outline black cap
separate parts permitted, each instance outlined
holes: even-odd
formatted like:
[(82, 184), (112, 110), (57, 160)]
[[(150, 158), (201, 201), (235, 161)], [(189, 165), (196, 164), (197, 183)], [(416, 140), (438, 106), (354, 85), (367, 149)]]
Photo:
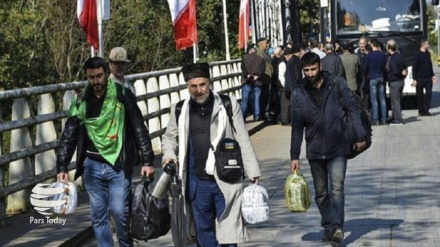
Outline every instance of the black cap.
[(181, 71), (183, 74), (185, 81), (187, 82), (192, 79), (198, 77), (202, 77), (210, 79), (210, 68), (208, 63), (196, 63), (194, 64), (189, 64), (182, 67)]

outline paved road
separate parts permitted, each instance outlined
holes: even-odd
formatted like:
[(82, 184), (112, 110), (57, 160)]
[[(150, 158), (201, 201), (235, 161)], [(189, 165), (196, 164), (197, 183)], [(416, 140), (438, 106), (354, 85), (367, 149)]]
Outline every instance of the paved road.
[[(345, 237), (342, 246), (391, 246), (395, 247), (418, 246), (440, 246), (440, 196), (438, 192), (440, 185), (440, 154), (439, 150), (440, 132), (440, 82), (434, 85), (433, 99), (431, 112), (437, 115), (430, 117), (418, 117), (416, 109), (405, 109), (403, 113), (405, 124), (401, 126), (375, 126), (373, 133), (373, 145), (368, 151), (353, 160), (349, 161), (346, 184), (346, 210)], [(284, 182), (289, 170), (290, 127), (276, 125), (266, 127), (251, 137), (263, 172), (262, 183), (269, 192), (271, 211), (270, 218), (267, 222), (249, 226), (250, 241), (238, 247), (329, 246), (320, 241), (322, 232), (319, 226), (320, 217), (315, 202), (306, 213), (293, 214), (286, 209), (283, 190)], [(80, 244), (70, 241), (74, 235), (83, 234), (87, 235), (89, 231), (82, 231), (90, 225), (86, 196), (82, 195), (78, 212), (73, 215), (66, 216), (66, 225), (42, 224), (30, 224), (30, 217), (45, 218), (35, 213), (10, 217), (10, 226), (0, 229), (0, 246), (71, 246), (75, 245), (97, 246), (93, 238)], [(164, 247), (173, 246), (170, 234), (158, 239), (137, 244), (137, 246), (157, 246)], [(301, 171), (309, 182), (313, 193), (310, 171), (303, 150)]]

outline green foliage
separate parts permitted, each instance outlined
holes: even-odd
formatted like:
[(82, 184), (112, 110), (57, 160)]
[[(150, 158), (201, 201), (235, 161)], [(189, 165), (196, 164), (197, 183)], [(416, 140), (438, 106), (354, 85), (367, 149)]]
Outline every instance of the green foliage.
[[(50, 0), (22, 0), (16, 1), (0, 0), (0, 20), (2, 24), (0, 31), (0, 89), (9, 89), (66, 82), (83, 79), (82, 64), (90, 55), (90, 46), (86, 40), (85, 34), (79, 24), (76, 14), (76, 7), (77, 1), (61, 0), (54, 2)], [(138, 73), (176, 67), (193, 61), (193, 52), (192, 48), (180, 51), (176, 51), (174, 40), (174, 34), (169, 7), (167, 1), (149, 0), (111, 0), (111, 19), (103, 22), (104, 45), (106, 58), (112, 47), (119, 46), (125, 47), (132, 62), (130, 73)], [(202, 61), (225, 60), (225, 45), (222, 1), (212, 0), (196, 1), (197, 7), (197, 25), (199, 37), (199, 56)], [(229, 46), (232, 58), (237, 58), (241, 55), (238, 46), (238, 21), (240, 1), (227, 1)]]

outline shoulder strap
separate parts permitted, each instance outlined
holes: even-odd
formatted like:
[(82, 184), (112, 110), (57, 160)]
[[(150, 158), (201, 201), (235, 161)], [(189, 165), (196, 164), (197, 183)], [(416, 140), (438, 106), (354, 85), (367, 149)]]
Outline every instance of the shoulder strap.
[[(234, 125), (233, 122), (232, 115), (233, 117), (232, 105), (230, 97), (227, 95), (219, 95), (224, 106), (226, 110), (228, 116), (229, 122), (235, 134), (236, 132), (236, 130)], [(183, 105), (184, 101), (183, 99), (176, 104), (175, 111), (175, 115), (177, 123), (181, 113), (181, 109)]]
[(234, 125), (233, 122), (232, 115), (233, 117), (232, 103), (230, 97), (227, 95), (219, 95), (221, 99), (222, 103), (224, 106), (226, 110), (230, 124), (234, 133), (237, 133)]
[(182, 106), (183, 106), (184, 100), (179, 101), (176, 105), (175, 110), (176, 121), (177, 123), (180, 121), (178, 120), (180, 115)]

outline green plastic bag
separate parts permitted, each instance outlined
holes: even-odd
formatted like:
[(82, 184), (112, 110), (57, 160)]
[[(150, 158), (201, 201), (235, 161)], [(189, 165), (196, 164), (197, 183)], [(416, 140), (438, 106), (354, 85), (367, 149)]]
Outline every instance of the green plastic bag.
[(284, 190), (285, 194), (286, 201), (289, 211), (294, 212), (306, 212), (311, 204), (311, 198), (310, 189), (308, 184), (303, 175), (298, 173), (295, 171), (287, 176)]

